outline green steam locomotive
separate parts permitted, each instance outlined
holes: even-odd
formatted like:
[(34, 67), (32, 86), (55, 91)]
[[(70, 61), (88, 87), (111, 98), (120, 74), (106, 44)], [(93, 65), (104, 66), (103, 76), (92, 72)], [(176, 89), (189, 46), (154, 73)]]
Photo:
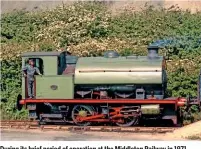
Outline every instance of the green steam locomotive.
[[(28, 96), (28, 85), (26, 77), (22, 77), (22, 94), (17, 96), (17, 106), (19, 110), (25, 105), (29, 112), (29, 119), (39, 119), (40, 123), (55, 122), (71, 122), (77, 125), (87, 126), (97, 123), (114, 123), (119, 126), (131, 126), (139, 124), (143, 119), (150, 119), (169, 120), (175, 125), (179, 124), (182, 117), (181, 107), (185, 106), (187, 102), (186, 98), (174, 97), (167, 97), (166, 92), (167, 84), (166, 65), (164, 56), (159, 56), (158, 52), (159, 48), (155, 46), (148, 46), (148, 56), (120, 56), (116, 51), (107, 51), (103, 57), (81, 57), (73, 56), (69, 53), (65, 51), (61, 52), (29, 52), (22, 54), (22, 68), (26, 65), (27, 60), (31, 59), (43, 76), (35, 75), (34, 84), (34, 98), (30, 99)], [(201, 94), (199, 89), (199, 95)]]

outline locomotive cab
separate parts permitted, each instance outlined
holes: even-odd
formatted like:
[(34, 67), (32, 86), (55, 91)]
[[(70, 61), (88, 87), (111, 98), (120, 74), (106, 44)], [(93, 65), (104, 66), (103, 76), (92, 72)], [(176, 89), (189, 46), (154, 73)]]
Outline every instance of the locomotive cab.
[[(34, 96), (36, 99), (47, 98), (59, 98), (57, 97), (64, 98), (73, 98), (73, 75), (69, 75), (64, 77), (62, 74), (66, 68), (66, 55), (68, 55), (68, 53), (64, 52), (27, 52), (22, 55), (22, 67), (24, 67), (30, 59), (34, 61), (34, 66), (38, 68), (42, 76), (35, 75), (34, 86)], [(27, 94), (27, 81), (25, 77), (22, 77), (22, 98), (25, 99), (28, 97)], [(69, 87), (68, 91), (64, 90)]]

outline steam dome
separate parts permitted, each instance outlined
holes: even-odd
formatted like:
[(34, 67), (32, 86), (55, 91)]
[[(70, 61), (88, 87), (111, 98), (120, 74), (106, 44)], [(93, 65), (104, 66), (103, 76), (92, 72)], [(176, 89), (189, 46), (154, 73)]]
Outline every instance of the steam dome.
[(107, 58), (114, 58), (119, 57), (119, 56), (118, 52), (117, 52), (113, 50), (109, 51), (108, 51), (104, 53), (104, 57)]

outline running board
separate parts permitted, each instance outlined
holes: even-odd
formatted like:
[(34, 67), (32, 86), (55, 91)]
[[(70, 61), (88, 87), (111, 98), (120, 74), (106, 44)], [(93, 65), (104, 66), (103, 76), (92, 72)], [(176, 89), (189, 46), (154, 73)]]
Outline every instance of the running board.
[(62, 114), (40, 114), (40, 118), (63, 118)]

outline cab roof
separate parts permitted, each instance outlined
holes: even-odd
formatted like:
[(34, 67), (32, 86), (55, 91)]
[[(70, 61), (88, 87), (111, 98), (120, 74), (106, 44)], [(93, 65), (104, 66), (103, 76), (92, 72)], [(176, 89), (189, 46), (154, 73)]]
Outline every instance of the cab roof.
[(49, 52), (26, 52), (21, 55), (22, 57), (35, 56), (59, 56), (60, 54), (65, 52), (66, 53), (67, 52), (67, 54), (71, 54), (70, 53), (66, 51), (53, 51)]

